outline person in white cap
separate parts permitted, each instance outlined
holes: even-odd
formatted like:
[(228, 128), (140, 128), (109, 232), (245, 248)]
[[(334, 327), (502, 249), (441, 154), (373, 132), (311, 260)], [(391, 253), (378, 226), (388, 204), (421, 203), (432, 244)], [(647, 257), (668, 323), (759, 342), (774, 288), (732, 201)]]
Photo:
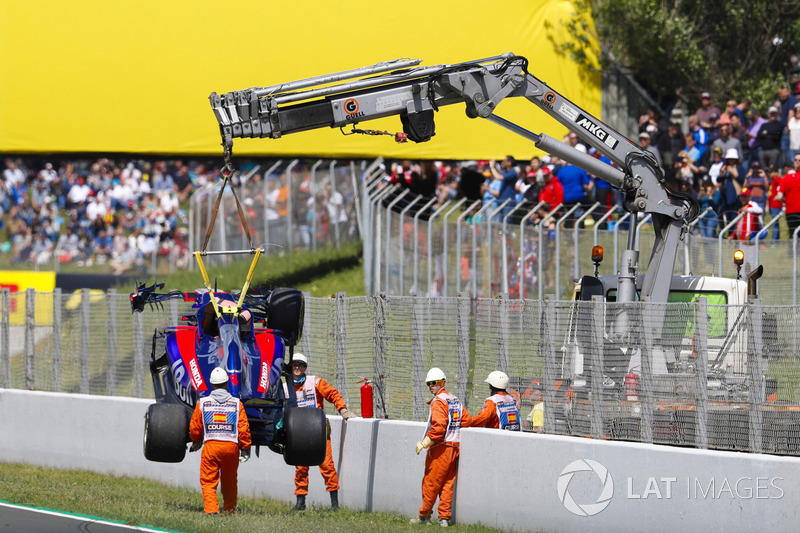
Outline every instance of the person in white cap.
[(201, 458), (200, 480), (205, 514), (216, 514), (220, 511), (216, 488), (221, 478), (221, 490), (223, 498), (223, 511), (227, 514), (235, 514), (238, 491), (237, 478), (239, 463), (248, 460), (250, 455), (251, 439), (249, 424), (243, 405), (238, 398), (233, 397), (226, 389), (228, 382), (227, 372), (223, 368), (217, 367), (212, 370), (209, 380), (213, 388), (210, 395), (201, 398), (197, 403), (190, 422), (190, 437), (193, 443), (189, 451), (193, 452), (203, 447)]
[[(314, 407), (323, 408), (323, 399), (333, 404), (345, 422), (356, 415), (348, 410), (345, 402), (339, 391), (319, 376), (306, 375), (308, 360), (302, 353), (294, 353), (292, 361), (293, 382), (297, 398), (297, 407)], [(339, 484), (337, 474), (332, 456), (332, 446), (330, 436), (330, 428), (328, 427), (325, 459), (319, 467), (331, 499), (331, 508), (335, 511), (339, 509), (338, 496)], [(306, 509), (306, 496), (308, 492), (308, 478), (309, 466), (296, 466), (295, 485), (296, 504), (293, 510), (301, 511)], [(284, 383), (284, 391), (287, 397), (289, 393), (286, 383)]]
[(426, 525), (431, 523), (433, 505), (439, 498), (438, 517), (440, 526), (449, 526), (452, 522), (452, 504), (453, 492), (457, 471), (460, 441), (460, 428), (470, 426), (471, 417), (458, 398), (445, 390), (446, 375), (439, 367), (432, 367), (426, 375), (426, 384), (434, 397), (430, 402), (430, 412), (425, 437), (416, 444), (416, 454), (427, 448), (422, 488), (422, 504), (419, 510), (419, 516), (411, 520), (412, 524)]
[(503, 371), (492, 371), (484, 381), (489, 384), (490, 395), (485, 401), (483, 410), (472, 418), (471, 427), (483, 427), (514, 431), (520, 431), (520, 414), (516, 399), (508, 392), (509, 384), (509, 378)]

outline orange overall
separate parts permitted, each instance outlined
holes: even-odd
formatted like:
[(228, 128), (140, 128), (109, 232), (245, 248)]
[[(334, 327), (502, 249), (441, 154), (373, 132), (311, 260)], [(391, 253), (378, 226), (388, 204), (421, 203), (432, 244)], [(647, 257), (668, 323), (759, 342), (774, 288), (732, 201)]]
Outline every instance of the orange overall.
[[(319, 377), (307, 375), (303, 384), (294, 384), (295, 391), (298, 395), (298, 405), (302, 402), (301, 396), (305, 395), (310, 389), (312, 382), (314, 390), (314, 401), (317, 408), (323, 408), (323, 399), (334, 404), (335, 410), (340, 411), (346, 408), (346, 404), (338, 390)], [(325, 481), (326, 491), (330, 492), (339, 490), (338, 478), (332, 456), (332, 448), (330, 436), (330, 432), (327, 433), (326, 456), (324, 462), (319, 466), (320, 472)], [(309, 466), (297, 466), (295, 475), (296, 495), (308, 495), (308, 478)]]
[(224, 512), (231, 514), (235, 512), (238, 492), (237, 477), (239, 462), (239, 449), (250, 450), (251, 440), (249, 424), (243, 405), (238, 399), (232, 398), (238, 405), (238, 423), (234, 430), (236, 434), (233, 439), (220, 438), (207, 432), (209, 416), (211, 421), (215, 420), (213, 413), (207, 413), (210, 409), (207, 402), (198, 402), (190, 422), (190, 437), (193, 442), (205, 441), (202, 451), (201, 459), (200, 480), (204, 503), (204, 511), (209, 514), (220, 512), (217, 494), (217, 487), (221, 477), (221, 488)]
[(455, 418), (453, 409), (444, 398), (450, 395), (443, 387), (430, 403), (430, 413), (429, 428), (426, 434), (434, 443), (427, 451), (424, 476), (422, 482), (422, 504), (419, 510), (419, 516), (423, 518), (430, 518), (434, 504), (439, 497), (438, 518), (450, 520), (452, 513), (452, 502), (454, 486), (457, 472), (460, 440), (460, 429), (461, 425), (467, 426), (471, 424), (471, 417), (465, 408), (458, 404), (460, 410)]

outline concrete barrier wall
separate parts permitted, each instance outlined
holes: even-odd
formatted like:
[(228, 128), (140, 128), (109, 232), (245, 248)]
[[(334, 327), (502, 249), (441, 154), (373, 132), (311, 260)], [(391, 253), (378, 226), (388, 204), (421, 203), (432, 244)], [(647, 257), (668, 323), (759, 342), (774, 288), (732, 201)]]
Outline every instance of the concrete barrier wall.
[[(462, 446), (454, 509), (456, 522), (480, 524), (502, 529), (538, 531), (674, 531), (680, 529), (726, 532), (768, 528), (772, 531), (794, 531), (800, 520), (800, 458), (712, 451), (533, 434), (509, 434), (487, 429), (469, 429), (462, 431)], [(181, 464), (162, 464), (145, 461), (142, 450), (143, 416), (150, 401), (145, 400), (0, 389), (0, 404), (5, 420), (0, 436), (0, 460), (52, 467), (84, 469), (107, 474), (144, 477), (170, 485), (199, 489), (199, 454), (189, 454)], [(343, 425), (341, 417), (331, 417), (334, 457), (341, 481), (340, 502), (351, 509), (394, 512), (415, 517), (419, 506), (424, 457), (414, 454), (414, 445), (424, 434), (424, 424), (416, 422), (354, 419)], [(240, 467), (239, 484), (242, 495), (272, 498), (290, 504), (294, 499), (293, 469), (270, 450)], [(309, 504), (327, 507), (329, 500), (317, 468), (311, 468)]]

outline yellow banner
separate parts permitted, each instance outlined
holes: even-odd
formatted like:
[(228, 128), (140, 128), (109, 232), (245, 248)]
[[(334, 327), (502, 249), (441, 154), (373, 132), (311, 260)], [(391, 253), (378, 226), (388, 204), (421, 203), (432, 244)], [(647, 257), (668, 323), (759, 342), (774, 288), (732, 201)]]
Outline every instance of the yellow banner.
[[(11, 293), (9, 313), (11, 325), (20, 325), (25, 323), (25, 316), (27, 304), (25, 291), (29, 288), (35, 289), (37, 293), (34, 304), (35, 320), (37, 325), (52, 325), (53, 305), (52, 292), (55, 287), (55, 272), (0, 271), (0, 289), (8, 288)], [(0, 310), (1, 317), (2, 309)]]
[[(351, 69), (401, 57), (423, 58), (425, 65), (454, 64), (512, 52), (529, 58), (529, 72), (598, 117), (601, 101), (601, 75), (588, 72), (557, 51), (555, 45), (570, 40), (565, 23), (575, 8), (570, 0), (510, 0), (498, 3), (454, 1), (392, 3), (361, 0), (334, 3), (313, 1), (265, 2), (191, 0), (122, 2), (79, 0), (49, 2), (0, 0), (0, 59), (5, 75), (0, 78), (0, 147), (1, 153), (112, 152), (221, 155), (219, 130), (208, 100), (209, 94), (267, 85)], [(442, 159), (500, 158), (508, 153), (523, 160), (536, 152), (531, 142), (484, 120), (466, 118), (462, 105), (445, 107), (436, 115), (436, 135), (429, 143), (397, 145), (388, 137), (344, 136), (335, 128), (290, 135), (284, 138), (235, 140), (234, 154), (269, 156), (308, 155), (328, 157), (374, 157)], [(560, 138), (567, 130), (524, 99), (509, 99), (498, 106), (498, 114), (536, 133), (542, 132)], [(364, 128), (402, 131), (399, 117), (364, 123)]]

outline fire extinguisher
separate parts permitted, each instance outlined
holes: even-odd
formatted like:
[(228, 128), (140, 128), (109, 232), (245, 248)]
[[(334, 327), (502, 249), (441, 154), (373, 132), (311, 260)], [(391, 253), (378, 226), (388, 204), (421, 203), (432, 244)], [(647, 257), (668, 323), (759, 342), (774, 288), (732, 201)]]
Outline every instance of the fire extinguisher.
[(632, 367), (625, 376), (624, 381), (627, 401), (638, 401), (639, 378), (638, 374), (635, 373)]
[(373, 407), (373, 388), (370, 379), (359, 376), (358, 377), (362, 380), (358, 382), (363, 384), (360, 389), (361, 407), (361, 418), (371, 418), (374, 416)]

